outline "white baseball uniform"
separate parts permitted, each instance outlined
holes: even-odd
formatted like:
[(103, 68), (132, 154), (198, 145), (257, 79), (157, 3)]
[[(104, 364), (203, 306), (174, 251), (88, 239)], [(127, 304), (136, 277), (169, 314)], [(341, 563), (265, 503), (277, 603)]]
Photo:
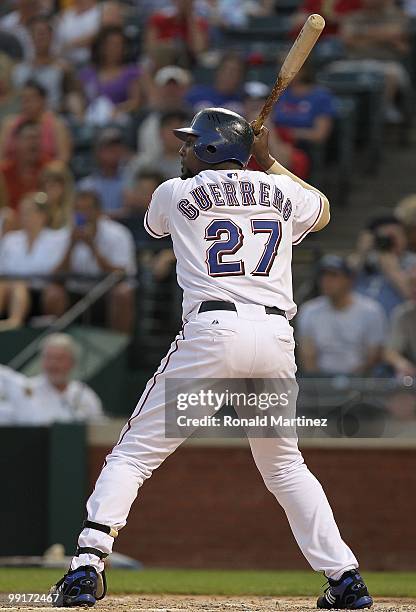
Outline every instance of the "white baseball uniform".
[[(318, 193), (305, 189), (288, 177), (247, 170), (206, 170), (187, 180), (173, 179), (164, 183), (155, 191), (145, 218), (145, 228), (154, 238), (171, 235), (177, 262), (178, 281), (184, 292), (183, 315), (184, 325), (141, 397), (118, 442), (107, 459), (87, 506), (89, 520), (119, 529), (125, 525), (130, 508), (143, 482), (184, 440), (165, 438), (165, 381), (169, 378), (265, 378), (295, 379), (295, 368), (293, 331), (288, 321), (297, 312), (292, 296), (291, 261), (293, 244), (297, 244), (316, 226), (322, 211), (322, 202)], [(295, 438), (249, 438), (254, 459), (266, 485), (284, 509), (297, 542), (313, 569), (325, 571), (328, 577), (338, 578), (345, 570), (358, 567), (356, 558), (341, 538), (328, 502), (321, 486), (305, 465)], [(78, 542), (80, 547), (94, 547), (108, 554), (112, 549), (113, 537), (94, 529), (87, 528), (82, 531)], [(198, 312), (201, 303), (210, 300), (233, 302), (237, 311)], [(72, 569), (90, 563), (100, 572), (104, 565), (95, 555), (81, 554), (72, 560)], [(266, 313), (265, 305), (285, 310), (287, 317)]]

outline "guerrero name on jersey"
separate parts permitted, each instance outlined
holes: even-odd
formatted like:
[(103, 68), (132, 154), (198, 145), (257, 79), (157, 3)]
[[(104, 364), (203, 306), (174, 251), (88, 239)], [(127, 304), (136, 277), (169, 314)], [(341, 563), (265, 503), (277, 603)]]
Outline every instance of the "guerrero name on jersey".
[(145, 217), (145, 227), (153, 237), (159, 238), (171, 235), (177, 262), (178, 281), (184, 292), (183, 313), (184, 317), (204, 300), (217, 299), (275, 306), (285, 311), (289, 320), (296, 314), (296, 306), (293, 300), (291, 265), (293, 244), (299, 244), (318, 222), (322, 211), (322, 200), (318, 193), (304, 188), (289, 177), (247, 170), (206, 170), (187, 180), (177, 178), (167, 181), (157, 188)]

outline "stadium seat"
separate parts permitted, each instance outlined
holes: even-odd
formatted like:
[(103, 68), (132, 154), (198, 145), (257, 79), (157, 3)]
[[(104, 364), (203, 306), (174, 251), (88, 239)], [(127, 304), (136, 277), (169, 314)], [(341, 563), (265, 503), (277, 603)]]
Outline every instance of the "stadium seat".
[(326, 162), (330, 168), (330, 162), (335, 162), (335, 167), (327, 174), (333, 177), (334, 181), (333, 187), (334, 191), (333, 199), (336, 205), (345, 207), (348, 203), (354, 169), (354, 153), (356, 117), (357, 106), (355, 100), (349, 97), (338, 97), (336, 101), (337, 115), (334, 124), (334, 128), (326, 148)]
[(246, 44), (250, 41), (270, 41), (287, 40), (292, 28), (291, 23), (291, 19), (287, 17), (277, 16), (269, 16), (265, 17), (252, 17), (247, 28), (235, 29), (231, 29), (223, 30), (227, 44), (238, 42), (242, 42)]
[(341, 40), (335, 36), (331, 36), (319, 41), (318, 42), (313, 50), (310, 58), (316, 69), (321, 69), (332, 62), (345, 58), (345, 48)]
[(276, 79), (277, 75), (277, 68), (276, 63), (272, 64), (264, 64), (250, 67), (248, 71), (247, 78), (248, 81), (259, 81), (268, 85), (271, 86), (273, 85)]
[(377, 170), (380, 161), (382, 149), (383, 124), (382, 105), (384, 85), (384, 78), (378, 73), (366, 71), (359, 72), (355, 71), (337, 71), (335, 67), (330, 67), (317, 75), (317, 81), (330, 89), (338, 96), (346, 96), (354, 98), (357, 105), (355, 132), (360, 150), (365, 150), (367, 156), (366, 169), (373, 172)]
[(137, 294), (137, 309), (136, 326), (132, 346), (132, 354), (134, 358), (133, 367), (154, 369), (160, 361), (160, 356), (166, 353), (170, 344), (180, 327), (182, 293), (177, 283), (175, 274), (171, 274), (164, 282), (157, 282), (149, 270), (142, 267), (139, 273), (140, 290)]
[(291, 15), (298, 9), (301, 4), (301, 0), (278, 0), (275, 5), (275, 11), (279, 16), (284, 15)]

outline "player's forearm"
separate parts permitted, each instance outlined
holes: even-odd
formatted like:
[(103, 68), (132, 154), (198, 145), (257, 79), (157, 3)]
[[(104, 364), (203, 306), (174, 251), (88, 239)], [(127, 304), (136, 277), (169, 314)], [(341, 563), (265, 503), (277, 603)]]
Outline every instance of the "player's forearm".
[(269, 168), (265, 170), (269, 174), (284, 175), (288, 176), (293, 180), (302, 186), (303, 188), (314, 191), (320, 195), (325, 202), (325, 199), (328, 203), (328, 200), (324, 194), (319, 190), (308, 183), (293, 173), (278, 162), (272, 157), (270, 156), (268, 163), (263, 165), (264, 168)]
[(384, 275), (397, 290), (405, 300), (411, 298), (411, 291), (409, 285), (409, 281), (408, 274), (401, 269), (398, 257), (390, 253), (381, 253), (378, 258), (381, 271)]
[(268, 174), (286, 175), (306, 189), (313, 191), (319, 194), (321, 198), (323, 208), (320, 217), (318, 221), (312, 230), (314, 232), (319, 231), (325, 227), (330, 221), (330, 206), (327, 197), (319, 190), (297, 176), (291, 172), (270, 156), (267, 164), (262, 164)]
[(383, 356), (384, 361), (393, 367), (397, 372), (407, 373), (412, 376), (416, 370), (416, 365), (407, 359), (400, 353), (396, 350), (388, 347), (384, 349)]

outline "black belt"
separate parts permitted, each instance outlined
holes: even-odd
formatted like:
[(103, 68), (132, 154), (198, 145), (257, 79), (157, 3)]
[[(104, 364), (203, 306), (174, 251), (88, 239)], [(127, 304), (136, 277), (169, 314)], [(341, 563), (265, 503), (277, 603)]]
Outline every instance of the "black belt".
[[(203, 312), (219, 310), (231, 311), (238, 312), (235, 304), (231, 302), (223, 301), (211, 300), (209, 301), (205, 301), (201, 303), (198, 313), (203, 313)], [(264, 306), (266, 314), (270, 314), (284, 316), (286, 319), (286, 312), (276, 307), (270, 307)]]

